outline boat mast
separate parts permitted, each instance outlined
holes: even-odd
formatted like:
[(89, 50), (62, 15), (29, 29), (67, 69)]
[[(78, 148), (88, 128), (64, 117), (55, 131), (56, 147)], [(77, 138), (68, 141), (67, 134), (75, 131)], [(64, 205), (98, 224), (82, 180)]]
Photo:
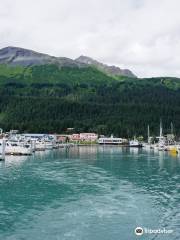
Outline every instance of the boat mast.
[(171, 123), (171, 134), (173, 135), (174, 130), (172, 121)]
[(160, 119), (160, 139), (163, 135), (162, 130), (162, 119)]
[(148, 144), (150, 144), (150, 133), (149, 124), (148, 127)]

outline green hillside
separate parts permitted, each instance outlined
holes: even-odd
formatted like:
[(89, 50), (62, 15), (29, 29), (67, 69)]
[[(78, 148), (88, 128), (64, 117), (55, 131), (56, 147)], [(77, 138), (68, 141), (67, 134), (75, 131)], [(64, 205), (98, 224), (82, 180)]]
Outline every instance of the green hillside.
[(180, 79), (174, 78), (159, 78), (143, 79), (123, 77), (111, 77), (96, 69), (91, 67), (85, 68), (76, 68), (64, 67), (60, 69), (55, 65), (46, 65), (27, 67), (12, 67), (5, 65), (0, 65), (0, 125), (4, 130), (15, 129), (32, 132), (64, 132), (69, 127), (74, 127), (76, 131), (94, 131), (100, 134), (113, 134), (119, 136), (130, 137), (134, 135), (146, 135), (147, 124), (149, 124), (152, 132), (157, 135), (159, 127), (159, 119), (162, 118), (164, 131), (169, 132), (170, 124), (173, 121), (176, 132), (180, 136)]

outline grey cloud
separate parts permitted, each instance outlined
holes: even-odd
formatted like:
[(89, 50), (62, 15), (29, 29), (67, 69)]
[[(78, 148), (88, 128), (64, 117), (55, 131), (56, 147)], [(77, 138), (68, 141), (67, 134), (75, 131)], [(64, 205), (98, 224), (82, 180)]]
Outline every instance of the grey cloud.
[(180, 76), (180, 70), (179, 66), (180, 60), (180, 17), (179, 12), (180, 4), (179, 0), (94, 0), (45, 0), (0, 0), (1, 5), (0, 12), (0, 47), (11, 45), (27, 48), (57, 56), (65, 56), (75, 58), (81, 55), (87, 55), (92, 57), (105, 63), (118, 65), (118, 66), (131, 69), (136, 74), (141, 77), (162, 76)]

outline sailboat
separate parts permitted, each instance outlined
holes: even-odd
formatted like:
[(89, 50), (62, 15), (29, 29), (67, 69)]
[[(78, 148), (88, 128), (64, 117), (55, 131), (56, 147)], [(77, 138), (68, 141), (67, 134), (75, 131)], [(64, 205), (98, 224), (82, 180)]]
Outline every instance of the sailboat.
[(154, 150), (163, 151), (165, 150), (165, 139), (163, 135), (162, 120), (160, 120), (160, 129), (159, 136), (155, 138), (159, 139), (158, 140), (158, 143), (154, 145)]
[(158, 143), (158, 147), (157, 145), (159, 151), (163, 151), (165, 148), (165, 143), (163, 134), (162, 121), (161, 119), (160, 121), (160, 134), (158, 138), (159, 139)]
[(150, 129), (148, 124), (147, 131), (147, 143), (144, 143), (143, 146), (145, 149), (150, 150), (148, 149), (153, 149), (153, 145), (151, 143), (150, 130)]
[(171, 134), (171, 139), (169, 140), (168, 138), (168, 143), (166, 147), (165, 145), (165, 150), (168, 151), (173, 154), (178, 154), (179, 152), (179, 145), (177, 145), (175, 140), (174, 133), (174, 127), (172, 121), (171, 124), (171, 132), (170, 136)]

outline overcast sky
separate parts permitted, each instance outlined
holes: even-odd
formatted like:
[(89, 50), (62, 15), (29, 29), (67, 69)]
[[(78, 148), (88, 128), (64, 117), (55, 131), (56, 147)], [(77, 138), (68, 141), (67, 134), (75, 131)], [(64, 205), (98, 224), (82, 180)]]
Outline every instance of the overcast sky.
[(134, 73), (140, 77), (163, 76), (176, 76), (180, 77), (180, 0), (0, 0), (0, 48), (8, 46), (15, 46), (27, 48), (57, 56), (64, 56), (72, 58), (76, 58), (80, 55), (87, 55), (105, 63), (131, 69)]

